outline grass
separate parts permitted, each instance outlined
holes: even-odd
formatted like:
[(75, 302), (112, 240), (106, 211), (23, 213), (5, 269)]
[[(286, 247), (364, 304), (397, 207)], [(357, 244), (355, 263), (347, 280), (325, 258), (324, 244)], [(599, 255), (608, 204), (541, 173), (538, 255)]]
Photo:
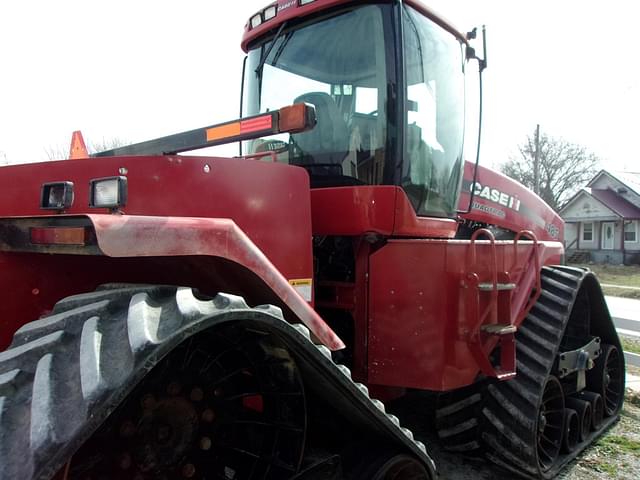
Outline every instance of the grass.
[(640, 266), (633, 265), (629, 266), (619, 265), (597, 264), (590, 264), (586, 265), (579, 265), (590, 269), (594, 272), (601, 283), (615, 285), (615, 287), (608, 286), (603, 288), (605, 295), (609, 295), (630, 298), (635, 298), (640, 299), (640, 290), (627, 289), (623, 287), (633, 287), (640, 288)]
[(640, 354), (640, 340), (626, 336), (620, 336), (620, 340), (624, 351), (633, 353)]
[(597, 443), (598, 446), (602, 447), (603, 453), (610, 454), (615, 454), (619, 452), (635, 454), (640, 452), (640, 442), (621, 435), (608, 434), (610, 435), (603, 436)]

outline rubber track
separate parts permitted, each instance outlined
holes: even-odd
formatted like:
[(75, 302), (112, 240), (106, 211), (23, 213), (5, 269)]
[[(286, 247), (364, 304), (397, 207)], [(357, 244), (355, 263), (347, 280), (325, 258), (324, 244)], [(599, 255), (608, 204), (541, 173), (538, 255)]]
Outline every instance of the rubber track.
[(469, 451), (482, 449), (489, 460), (525, 478), (553, 478), (563, 466), (573, 459), (610, 425), (617, 420), (617, 415), (606, 419), (601, 429), (593, 433), (571, 454), (561, 456), (554, 466), (546, 472), (539, 472), (537, 455), (536, 420), (542, 393), (546, 380), (552, 369), (575, 300), (581, 284), (588, 272), (570, 267), (543, 267), (542, 272), (542, 291), (538, 300), (516, 333), (516, 347), (517, 375), (515, 379), (503, 382), (485, 382), (475, 387), (443, 396), (441, 405), (436, 412), (436, 420), (440, 438), (446, 449), (453, 451)]
[(370, 427), (404, 452), (418, 458), (435, 479), (435, 466), (422, 443), (413, 439), (411, 431), (402, 427), (395, 416), (386, 413), (382, 402), (370, 398), (366, 386), (353, 382), (348, 368), (333, 363), (330, 351), (325, 346), (313, 344), (306, 326), (286, 323), (279, 308), (269, 305), (250, 308), (241, 297), (223, 294), (206, 301), (196, 298), (191, 288), (130, 285), (108, 285), (92, 293), (73, 296), (58, 302), (50, 316), (25, 325), (17, 331), (9, 348), (0, 355), (0, 480), (49, 479), (59, 470), (154, 365), (185, 339), (204, 329), (240, 321), (249, 322), (279, 336), (292, 351), (297, 362), (318, 376), (331, 382), (331, 390), (341, 396), (349, 412), (366, 419)]

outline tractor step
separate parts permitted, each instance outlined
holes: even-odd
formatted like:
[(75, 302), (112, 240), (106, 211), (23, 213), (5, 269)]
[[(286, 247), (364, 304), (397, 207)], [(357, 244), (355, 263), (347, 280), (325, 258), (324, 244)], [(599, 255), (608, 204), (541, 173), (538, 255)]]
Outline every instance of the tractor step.
[(489, 324), (481, 326), (481, 331), (487, 334), (499, 336), (507, 335), (516, 333), (517, 329), (516, 325), (506, 324)]
[(494, 289), (494, 284), (490, 282), (483, 282), (478, 284), (478, 289), (481, 291), (492, 291), (496, 290), (501, 291), (513, 290), (517, 287), (515, 283), (497, 283)]

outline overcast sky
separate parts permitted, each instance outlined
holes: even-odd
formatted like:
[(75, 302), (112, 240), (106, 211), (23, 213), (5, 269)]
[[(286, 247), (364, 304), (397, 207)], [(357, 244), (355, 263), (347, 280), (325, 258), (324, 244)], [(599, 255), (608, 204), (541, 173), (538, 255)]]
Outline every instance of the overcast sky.
[[(243, 26), (249, 16), (269, 2), (261, 0), (225, 1), (120, 0), (100, 1), (34, 0), (0, 2), (0, 162), (3, 156), (11, 163), (47, 160), (47, 148), (67, 147), (72, 131), (80, 128), (88, 141), (116, 138), (135, 142), (232, 119), (238, 115), (242, 52), (239, 45)], [(432, 0), (431, 5), (465, 31), (478, 24), (488, 25), (489, 65), (485, 77), (485, 122), (482, 162), (487, 165), (497, 165), (515, 153), (517, 145), (540, 123), (543, 132), (583, 145), (603, 159), (607, 168), (640, 170), (640, 156), (636, 142), (640, 132), (640, 70), (638, 66), (636, 32), (640, 9), (635, 1), (549, 0), (525, 1)]]

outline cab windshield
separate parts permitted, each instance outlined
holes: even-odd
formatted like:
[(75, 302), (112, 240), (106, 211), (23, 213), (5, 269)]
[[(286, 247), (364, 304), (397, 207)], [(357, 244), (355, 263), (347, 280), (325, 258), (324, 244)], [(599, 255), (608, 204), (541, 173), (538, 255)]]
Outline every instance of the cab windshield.
[(384, 164), (386, 160), (387, 104), (387, 79), (384, 42), (383, 11), (388, 5), (370, 5), (341, 13), (289, 31), (285, 29), (277, 36), (251, 50), (246, 64), (243, 106), (243, 117), (276, 110), (284, 106), (304, 102), (312, 105), (316, 108), (317, 125), (310, 131), (298, 134), (285, 134), (244, 142), (243, 153), (250, 154), (276, 150), (278, 161), (304, 167), (310, 174), (312, 186), (333, 186), (383, 183)]
[[(285, 106), (303, 102), (315, 106), (317, 123), (312, 130), (297, 134), (282, 134), (243, 142), (243, 154), (270, 153), (263, 158), (270, 159), (275, 151), (277, 161), (303, 167), (309, 172), (312, 188), (334, 186), (395, 184), (403, 187), (418, 216), (455, 217), (462, 175), (464, 108), (464, 48), (457, 38), (411, 7), (403, 5), (398, 16), (392, 11), (394, 4), (363, 4), (303, 24), (287, 25), (276, 34), (250, 48), (245, 69), (242, 115), (246, 117), (277, 110)], [(402, 56), (397, 55), (395, 45), (402, 45)], [(397, 78), (404, 78), (404, 85), (398, 85)]]

